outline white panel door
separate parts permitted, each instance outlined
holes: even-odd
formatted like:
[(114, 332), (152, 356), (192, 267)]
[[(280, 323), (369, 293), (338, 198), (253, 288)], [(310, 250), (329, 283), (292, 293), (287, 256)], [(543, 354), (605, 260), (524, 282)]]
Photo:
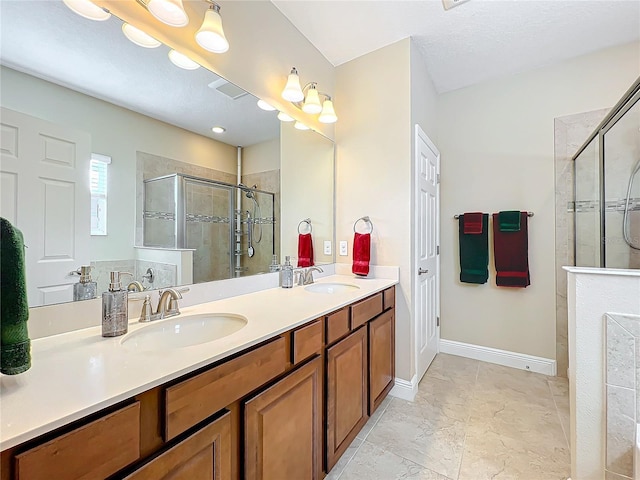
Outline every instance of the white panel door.
[(0, 175), (2, 188), (0, 214), (9, 220), (23, 232), (26, 248), (28, 298), (30, 306), (44, 305), (72, 300), (72, 287), (77, 280), (69, 276), (69, 272), (89, 263), (90, 217), (89, 165), (91, 140), (89, 134), (60, 126), (25, 114), (2, 108), (0, 118), (2, 131)]
[(421, 128), (416, 124), (415, 129), (415, 189), (416, 195), (415, 250), (414, 254), (416, 259), (415, 274), (414, 302), (413, 306), (416, 329), (417, 379), (421, 379), (437, 353), (439, 340), (439, 297), (440, 283), (439, 260), (439, 179), (440, 153)]

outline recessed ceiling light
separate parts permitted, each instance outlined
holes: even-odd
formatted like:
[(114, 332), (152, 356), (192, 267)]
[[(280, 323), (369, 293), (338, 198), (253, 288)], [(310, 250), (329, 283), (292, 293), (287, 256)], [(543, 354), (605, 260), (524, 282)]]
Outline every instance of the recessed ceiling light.
[(170, 59), (173, 64), (181, 68), (188, 70), (192, 70), (199, 69), (200, 65), (183, 54), (172, 49), (168, 54)]
[(145, 32), (127, 23), (123, 23), (122, 28), (124, 34), (130, 41), (139, 46), (146, 48), (155, 48), (160, 46), (161, 42), (155, 39), (149, 35)]
[(309, 130), (309, 127), (298, 121), (296, 121), (296, 122), (294, 125), (295, 128), (299, 130)]
[(109, 12), (98, 6), (89, 0), (63, 0), (65, 5), (74, 12), (79, 15), (90, 20), (101, 21), (107, 20), (112, 16)]
[(215, 126), (211, 128), (214, 133), (223, 133), (227, 130), (223, 127), (219, 126)]
[(258, 107), (266, 111), (272, 111), (276, 110), (275, 108), (265, 101), (261, 99), (259, 99), (257, 103)]
[(287, 114), (283, 112), (279, 112), (277, 116), (278, 119), (284, 122), (290, 122), (295, 120), (290, 116)]

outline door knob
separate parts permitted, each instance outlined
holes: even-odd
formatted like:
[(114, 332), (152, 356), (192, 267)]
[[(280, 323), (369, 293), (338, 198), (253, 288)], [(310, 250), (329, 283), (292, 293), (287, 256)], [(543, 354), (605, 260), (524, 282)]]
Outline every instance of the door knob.
[(418, 270), (418, 275), (420, 275), (428, 273), (428, 269), (424, 269), (420, 268)]

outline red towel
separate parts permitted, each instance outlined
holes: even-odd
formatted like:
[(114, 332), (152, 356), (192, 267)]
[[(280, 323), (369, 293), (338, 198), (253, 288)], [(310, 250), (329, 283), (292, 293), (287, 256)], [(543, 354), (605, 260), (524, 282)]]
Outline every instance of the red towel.
[(370, 233), (361, 234), (356, 232), (354, 236), (353, 249), (353, 260), (352, 273), (359, 275), (366, 276), (369, 272), (370, 250)]
[(483, 218), (483, 212), (466, 212), (463, 216), (463, 234), (482, 234)]
[(298, 243), (298, 267), (308, 267), (314, 265), (314, 258), (313, 245), (312, 238), (310, 233), (306, 234), (299, 234)]
[(520, 231), (500, 231), (499, 213), (493, 213), (494, 258), (495, 256), (496, 280), (496, 286), (513, 287), (525, 287), (530, 285), (530, 277), (528, 261), (528, 239), (527, 212), (521, 212)]

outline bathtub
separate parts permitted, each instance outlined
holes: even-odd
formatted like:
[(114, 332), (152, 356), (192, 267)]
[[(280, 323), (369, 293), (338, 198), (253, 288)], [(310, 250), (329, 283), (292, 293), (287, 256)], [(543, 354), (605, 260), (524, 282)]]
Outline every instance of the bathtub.
[(633, 475), (634, 480), (640, 480), (640, 422), (637, 426), (636, 435), (636, 439), (634, 449), (634, 477)]

